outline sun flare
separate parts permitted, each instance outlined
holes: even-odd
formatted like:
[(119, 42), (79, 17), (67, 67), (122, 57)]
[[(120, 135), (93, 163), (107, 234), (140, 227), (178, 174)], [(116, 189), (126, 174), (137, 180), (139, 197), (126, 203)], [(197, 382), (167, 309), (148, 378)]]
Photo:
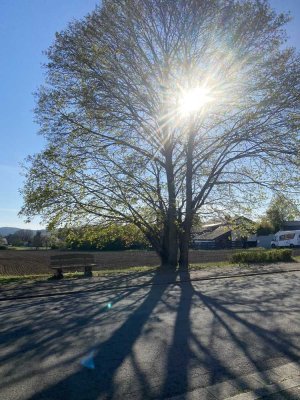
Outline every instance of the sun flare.
[(201, 109), (208, 103), (212, 101), (211, 90), (207, 87), (199, 87), (190, 89), (183, 92), (181, 98), (179, 102), (179, 107), (181, 112), (184, 116), (189, 115)]

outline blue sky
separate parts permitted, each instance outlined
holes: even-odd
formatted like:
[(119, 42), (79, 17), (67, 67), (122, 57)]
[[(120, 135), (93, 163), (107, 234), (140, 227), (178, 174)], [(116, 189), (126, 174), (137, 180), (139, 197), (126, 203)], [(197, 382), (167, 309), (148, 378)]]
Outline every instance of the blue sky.
[[(16, 215), (22, 204), (22, 199), (19, 193), (23, 180), (20, 165), (27, 155), (38, 152), (43, 147), (43, 139), (36, 134), (38, 127), (33, 121), (34, 98), (32, 94), (43, 81), (43, 70), (40, 65), (46, 60), (42, 53), (53, 42), (55, 32), (63, 29), (70, 20), (80, 18), (92, 10), (99, 1), (95, 0), (0, 0), (0, 80), (1, 84), (0, 97), (0, 178), (1, 183), (0, 202), (0, 226), (13, 226), (30, 228), (34, 229), (41, 228), (38, 219), (29, 224), (25, 224), (23, 220)], [(278, 11), (290, 11), (294, 20), (287, 27), (290, 44), (300, 49), (300, 0), (270, 0), (271, 5)]]

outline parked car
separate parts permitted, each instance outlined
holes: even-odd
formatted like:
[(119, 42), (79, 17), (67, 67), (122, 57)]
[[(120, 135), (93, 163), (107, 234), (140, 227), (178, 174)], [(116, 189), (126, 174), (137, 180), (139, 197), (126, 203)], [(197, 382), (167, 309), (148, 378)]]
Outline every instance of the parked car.
[(296, 230), (294, 231), (280, 231), (276, 233), (272, 241), (271, 242), (271, 246), (272, 248), (283, 247), (295, 247), (300, 246), (300, 230)]

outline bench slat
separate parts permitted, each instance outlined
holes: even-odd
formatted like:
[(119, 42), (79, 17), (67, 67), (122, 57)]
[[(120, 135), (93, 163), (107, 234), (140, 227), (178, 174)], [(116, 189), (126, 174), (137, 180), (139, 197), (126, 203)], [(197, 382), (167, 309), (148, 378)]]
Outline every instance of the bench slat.
[(51, 266), (51, 269), (59, 269), (63, 268), (68, 269), (75, 268), (79, 268), (92, 267), (98, 265), (96, 264), (81, 264), (77, 265), (71, 264), (73, 265), (63, 265)]
[(60, 260), (64, 259), (66, 260), (71, 259), (69, 260), (83, 259), (87, 259), (94, 260), (94, 256), (90, 254), (67, 254), (63, 255), (56, 255), (50, 256), (50, 260)]
[(57, 265), (70, 265), (87, 264), (94, 264), (95, 262), (94, 260), (78, 259), (74, 260), (58, 260), (52, 261), (51, 260), (50, 265), (56, 266)]

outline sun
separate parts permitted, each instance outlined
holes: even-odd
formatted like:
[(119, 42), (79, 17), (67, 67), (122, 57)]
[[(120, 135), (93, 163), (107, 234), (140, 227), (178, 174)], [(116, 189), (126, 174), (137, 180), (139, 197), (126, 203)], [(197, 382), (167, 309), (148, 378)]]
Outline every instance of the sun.
[(211, 90), (207, 87), (198, 87), (183, 91), (181, 97), (179, 101), (179, 108), (182, 114), (182, 115), (186, 116), (191, 114), (201, 109), (210, 102), (212, 101)]

